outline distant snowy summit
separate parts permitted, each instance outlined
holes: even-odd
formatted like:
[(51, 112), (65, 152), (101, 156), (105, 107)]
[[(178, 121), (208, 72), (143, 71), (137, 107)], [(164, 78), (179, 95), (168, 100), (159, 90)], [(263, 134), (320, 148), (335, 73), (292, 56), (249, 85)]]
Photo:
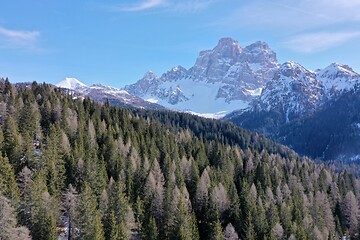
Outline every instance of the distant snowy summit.
[(151, 72), (146, 73), (144, 77), (135, 83), (124, 87), (128, 92), (149, 101), (158, 103), (170, 109), (193, 112), (208, 117), (218, 117), (234, 110), (248, 107), (250, 102), (261, 94), (261, 92), (267, 81), (271, 79), (279, 66), (277, 61), (275, 52), (271, 50), (267, 44), (263, 42), (257, 42), (246, 47), (242, 48), (237, 41), (231, 38), (222, 38), (212, 50), (201, 51), (193, 67), (188, 70), (181, 66), (177, 66), (173, 68), (159, 77), (155, 73)]
[(83, 83), (78, 80), (79, 79), (73, 78), (66, 78), (55, 85), (57, 86), (57, 87), (69, 89), (74, 90), (78, 90), (83, 88), (87, 88), (87, 86)]
[(165, 108), (157, 104), (151, 103), (129, 93), (125, 90), (107, 86), (100, 84), (95, 84), (88, 86), (81, 82), (75, 78), (66, 78), (55, 85), (60, 88), (70, 89), (74, 91), (81, 96), (90, 98), (98, 102), (104, 102), (109, 101), (111, 104), (119, 106), (128, 106), (140, 108), (153, 109), (162, 109)]
[(267, 111), (274, 110), (281, 110), (286, 114), (287, 118), (292, 116), (296, 117), (296, 115), (313, 112), (333, 98), (349, 90), (353, 89), (356, 84), (360, 83), (360, 75), (348, 66), (343, 64), (333, 63), (327, 67), (321, 70), (313, 71), (307, 69), (298, 63), (290, 62), (283, 63), (274, 76), (266, 85), (261, 96), (252, 104), (254, 109), (258, 109)]
[(286, 123), (304, 116), (308, 116), (321, 109), (324, 105), (333, 101), (350, 91), (355, 89), (355, 86), (360, 85), (360, 74), (356, 73), (353, 69), (346, 65), (335, 63), (330, 64), (328, 67), (314, 71), (307, 69), (300, 64), (292, 61), (290, 61), (281, 65), (274, 75), (272, 79), (267, 82), (260, 96), (252, 101), (248, 109), (239, 109), (229, 114), (224, 118), (234, 122), (238, 122), (248, 116), (257, 116), (259, 115), (270, 118), (265, 113), (271, 113), (272, 118), (276, 115), (277, 120), (282, 119)]

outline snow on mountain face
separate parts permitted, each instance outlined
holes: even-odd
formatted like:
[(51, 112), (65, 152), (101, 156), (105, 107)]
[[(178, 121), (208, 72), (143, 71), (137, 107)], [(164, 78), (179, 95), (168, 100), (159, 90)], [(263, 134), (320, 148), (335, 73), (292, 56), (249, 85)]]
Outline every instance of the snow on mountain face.
[(75, 91), (79, 95), (83, 97), (88, 97), (95, 101), (99, 102), (103, 102), (108, 101), (114, 105), (124, 106), (129, 105), (135, 107), (153, 109), (163, 109), (163, 107), (156, 104), (148, 102), (136, 96), (130, 94), (125, 90), (112, 87), (105, 86), (101, 84), (94, 84), (90, 86), (87, 86), (78, 80), (74, 78), (66, 78), (59, 83), (55, 85), (60, 88), (64, 88), (69, 89)]
[(305, 68), (299, 64), (294, 62), (285, 62), (275, 74), (272, 80), (268, 82), (260, 98), (257, 102), (259, 108), (266, 111), (270, 111), (272, 109), (282, 110), (286, 115), (287, 121), (288, 121), (289, 116), (315, 110), (318, 104), (323, 99), (324, 91), (322, 84), (316, 77), (316, 73)]
[(323, 84), (327, 92), (330, 96), (337, 92), (345, 90), (348, 90), (354, 86), (355, 84), (360, 82), (360, 75), (357, 73), (350, 67), (346, 65), (336, 63), (332, 63), (332, 64), (325, 68), (317, 72), (317, 77)]
[(217, 46), (211, 50), (201, 51), (193, 67), (188, 70), (180, 66), (175, 67), (158, 78), (154, 73), (148, 73), (136, 83), (125, 87), (130, 93), (136, 95), (152, 102), (156, 102), (171, 109), (195, 112), (201, 114), (227, 112), (248, 107), (251, 100), (259, 96), (267, 80), (270, 80), (279, 66), (277, 62), (276, 55), (265, 42), (257, 42), (242, 49), (238, 42), (230, 38), (224, 38), (219, 41)]
[(65, 79), (61, 81), (57, 84), (56, 85), (57, 87), (70, 89), (73, 90), (78, 90), (82, 88), (86, 88), (87, 86), (83, 83), (78, 80), (79, 79), (73, 78), (65, 78)]

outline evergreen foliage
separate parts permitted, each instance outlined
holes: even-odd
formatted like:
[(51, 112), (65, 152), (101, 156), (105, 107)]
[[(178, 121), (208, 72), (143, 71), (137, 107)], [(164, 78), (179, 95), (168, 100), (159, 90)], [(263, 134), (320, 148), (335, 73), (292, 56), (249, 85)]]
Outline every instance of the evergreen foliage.
[[(274, 239), (310, 239), (314, 237), (329, 239), (346, 233), (355, 238), (359, 233), (359, 204), (360, 194), (359, 181), (345, 171), (337, 174), (324, 164), (316, 164), (308, 158), (298, 156), (294, 152), (259, 135), (242, 129), (232, 124), (196, 117), (189, 114), (160, 111), (148, 111), (111, 107), (109, 103), (97, 104), (88, 99), (76, 99), (47, 84), (22, 85), (15, 88), (7, 81), (0, 81), (0, 104), (5, 106), (6, 114), (1, 116), (0, 127), (1, 163), (0, 170), (1, 212), (6, 210), (10, 225), (6, 226), (6, 234), (22, 230), (29, 229), (32, 239), (55, 239), (65, 228), (67, 239)], [(13, 221), (15, 214), (19, 222)]]

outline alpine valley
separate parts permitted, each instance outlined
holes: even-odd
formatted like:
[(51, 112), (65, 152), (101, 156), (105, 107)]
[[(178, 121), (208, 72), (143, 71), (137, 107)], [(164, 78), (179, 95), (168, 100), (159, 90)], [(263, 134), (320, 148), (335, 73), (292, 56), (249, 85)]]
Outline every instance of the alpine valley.
[(151, 71), (147, 72), (142, 79), (121, 89), (103, 86), (99, 84), (88, 87), (76, 79), (68, 78), (56, 85), (73, 90), (82, 96), (87, 96), (97, 101), (103, 102), (108, 100), (114, 105), (138, 107), (148, 109), (158, 109), (165, 108), (178, 111), (187, 112), (206, 117), (215, 118), (222, 118), (245, 128), (257, 131), (273, 139), (291, 147), (298, 152), (315, 158), (326, 159), (357, 160), (360, 155), (360, 117), (356, 106), (360, 100), (357, 85), (360, 80), (360, 75), (347, 65), (333, 63), (324, 69), (310, 70), (295, 62), (291, 61), (280, 64), (277, 60), (276, 53), (264, 42), (259, 41), (242, 48), (237, 41), (231, 38), (222, 38), (212, 50), (201, 51), (192, 68), (186, 69), (181, 66), (174, 67), (160, 76)]

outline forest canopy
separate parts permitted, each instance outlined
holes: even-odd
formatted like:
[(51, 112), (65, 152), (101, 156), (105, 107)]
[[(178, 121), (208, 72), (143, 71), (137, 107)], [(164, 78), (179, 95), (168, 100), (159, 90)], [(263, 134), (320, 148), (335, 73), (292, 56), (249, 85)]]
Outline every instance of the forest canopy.
[(183, 113), (164, 111), (151, 111), (114, 107), (107, 103), (95, 103), (88, 98), (76, 99), (51, 85), (34, 83), (13, 85), (6, 79), (1, 79), (0, 84), (0, 204), (1, 213), (0, 228), (0, 239), (57, 239), (60, 234), (69, 239), (287, 239), (336, 239), (344, 235), (358, 237), (359, 229), (359, 181), (345, 171), (335, 173), (325, 164), (317, 164), (305, 157), (300, 157), (291, 150), (264, 137), (224, 122), (206, 119)]

